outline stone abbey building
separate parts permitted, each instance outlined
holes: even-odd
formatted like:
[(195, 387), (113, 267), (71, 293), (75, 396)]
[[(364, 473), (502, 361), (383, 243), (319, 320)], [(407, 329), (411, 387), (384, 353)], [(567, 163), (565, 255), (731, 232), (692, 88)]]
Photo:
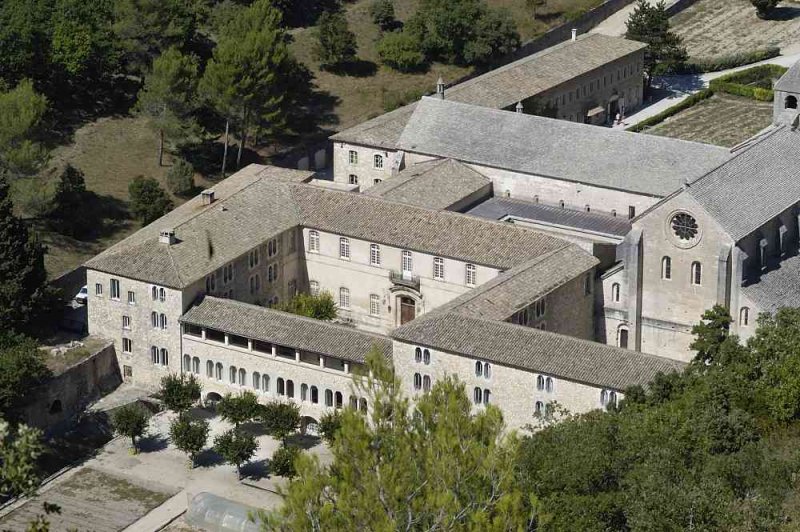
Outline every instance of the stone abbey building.
[[(747, 338), (759, 313), (800, 304), (799, 260), (800, 142), (797, 113), (790, 96), (800, 91), (797, 65), (780, 81), (782, 104), (776, 105), (775, 126), (732, 150), (528, 114), (494, 101), (484, 106), (450, 99), (455, 87), (413, 104), (401, 121), (390, 118), (334, 135), (334, 182), (318, 179), (314, 173), (252, 164), (87, 262), (89, 333), (113, 340), (126, 381), (153, 387), (168, 372), (196, 373), (208, 399), (249, 388), (261, 397), (295, 401), (309, 420), (317, 420), (328, 408), (369, 408), (368, 399), (353, 385), (369, 351), (377, 351), (393, 365), (409, 395), (423, 393), (444, 375), (455, 375), (465, 383), (476, 409), (496, 403), (513, 429), (526, 426), (556, 402), (575, 413), (603, 407), (620, 399), (626, 386), (647, 384), (659, 372), (679, 371), (689, 359), (690, 328), (713, 303), (725, 304), (736, 318), (736, 332)], [(270, 308), (300, 292), (316, 294), (329, 291), (339, 307), (336, 321), (323, 323)], [(564, 45), (563, 50), (591, 40), (587, 37)]]

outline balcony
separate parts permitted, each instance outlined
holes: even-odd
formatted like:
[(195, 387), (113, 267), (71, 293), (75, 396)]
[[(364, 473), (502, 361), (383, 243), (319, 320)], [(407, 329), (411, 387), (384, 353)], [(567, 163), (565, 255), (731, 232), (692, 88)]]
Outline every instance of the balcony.
[(395, 285), (412, 289), (419, 292), (420, 286), (420, 278), (407, 272), (390, 271), (390, 280)]

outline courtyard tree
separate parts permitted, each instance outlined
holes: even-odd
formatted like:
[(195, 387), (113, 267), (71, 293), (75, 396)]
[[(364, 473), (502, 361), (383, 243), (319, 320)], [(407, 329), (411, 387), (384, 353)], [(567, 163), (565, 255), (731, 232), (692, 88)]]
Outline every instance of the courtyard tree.
[(356, 57), (357, 49), (356, 35), (349, 29), (346, 17), (343, 12), (326, 12), (319, 17), (316, 33), (316, 41), (313, 51), (315, 58), (323, 69), (332, 69), (353, 61)]
[(323, 440), (330, 445), (332, 444), (342, 424), (342, 410), (335, 410), (327, 412), (321, 416), (318, 424), (320, 433)]
[(123, 406), (116, 410), (112, 417), (112, 425), (116, 434), (131, 438), (131, 450), (134, 454), (138, 453), (137, 438), (141, 438), (145, 434), (149, 418), (148, 414), (142, 407), (135, 403), (131, 403)]
[(165, 191), (155, 179), (142, 176), (138, 176), (131, 181), (128, 188), (130, 199), (130, 209), (133, 215), (142, 222), (143, 225), (147, 225), (159, 218), (168, 212), (173, 208), (173, 203)]
[(668, 14), (663, 0), (653, 4), (645, 0), (638, 0), (626, 23), (627, 28), (625, 38), (645, 43), (649, 46), (645, 50), (643, 67), (646, 78), (647, 88), (651, 86), (655, 75), (672, 72), (682, 65), (687, 60), (688, 55), (680, 37), (670, 30)]
[[(237, 167), (241, 162), (242, 151), (251, 127), (258, 126), (260, 130), (269, 129), (277, 133), (285, 127), (287, 112), (284, 102), (287, 92), (295, 89), (292, 85), (295, 63), (289, 51), (290, 37), (281, 21), (281, 13), (266, 0), (256, 0), (251, 6), (237, 14), (223, 29), (201, 81), (201, 91), (225, 122), (224, 147), (222, 167), (222, 176), (226, 175), (229, 130), (232, 122), (239, 130), (239, 150), (237, 156)], [(302, 93), (302, 87), (296, 87)]]
[(52, 289), (47, 286), (47, 275), (44, 264), (45, 249), (29, 232), (27, 225), (14, 215), (9, 184), (0, 169), (0, 323), (5, 331), (20, 331), (31, 330), (36, 324), (36, 318), (42, 316), (52, 307), (56, 295)]
[(279, 304), (276, 308), (279, 310), (324, 321), (330, 321), (336, 318), (337, 312), (337, 306), (330, 292), (324, 291), (317, 296), (305, 293), (299, 293), (287, 301)]
[(189, 456), (191, 468), (195, 467), (197, 457), (204, 448), (207, 442), (209, 433), (209, 424), (207, 420), (199, 419), (194, 420), (183, 417), (179, 417), (171, 422), (169, 431), (170, 437), (175, 447)]
[(369, 418), (355, 409), (345, 409), (342, 414), (342, 429), (331, 445), (332, 461), (329, 467), (321, 465), (318, 458), (302, 454), (296, 459), (297, 477), (289, 483), (283, 508), (276, 514), (261, 513), (262, 529), (302, 530), (368, 530), (439, 529), (516, 530), (528, 528), (529, 518), (524, 507), (529, 495), (519, 488), (515, 478), (514, 458), (518, 449), (518, 438), (505, 430), (501, 412), (491, 405), (474, 413), (463, 384), (450, 377), (442, 379), (414, 405), (403, 395), (401, 383), (376, 349), (366, 357), (372, 376), (356, 381), (358, 390), (369, 398), (373, 406)]
[(45, 97), (37, 93), (31, 80), (23, 80), (13, 89), (4, 91), (0, 82), (0, 173), (4, 170), (15, 175), (32, 174), (39, 168), (46, 158), (46, 151), (36, 140), (44, 116), (48, 109), (48, 102)]
[(237, 478), (241, 481), (241, 466), (253, 457), (258, 448), (258, 443), (253, 435), (236, 428), (233, 428), (215, 438), (214, 443), (214, 450), (223, 457), (226, 462), (235, 466), (237, 473)]
[(159, 394), (166, 408), (178, 414), (179, 418), (183, 418), (183, 414), (196, 404), (201, 396), (201, 385), (194, 374), (170, 374), (162, 377)]
[(0, 331), (0, 414), (3, 418), (12, 420), (16, 418), (18, 408), (25, 400), (31, 390), (47, 381), (53, 375), (45, 364), (43, 353), (35, 341), (20, 335), (12, 334), (8, 331)]
[(297, 431), (300, 424), (300, 411), (299, 406), (295, 403), (276, 401), (271, 401), (262, 407), (260, 417), (265, 430), (269, 435), (281, 441), (285, 444), (285, 440), (288, 436)]
[(147, 118), (152, 127), (158, 132), (158, 165), (162, 166), (165, 140), (165, 135), (177, 147), (198, 137), (199, 129), (194, 113), (198, 106), (197, 94), (198, 72), (198, 63), (194, 56), (182, 54), (177, 48), (171, 47), (153, 61), (152, 69), (145, 78), (144, 88), (139, 92), (135, 109), (138, 114)]
[(288, 478), (292, 478), (297, 475), (295, 466), (297, 458), (301, 453), (301, 449), (293, 445), (282, 444), (273, 454), (269, 461), (270, 473)]
[(750, 0), (752, 4), (756, 9), (757, 16), (762, 19), (767, 19), (775, 9), (780, 1), (781, 0)]
[(222, 418), (231, 423), (237, 428), (242, 424), (249, 422), (258, 416), (261, 410), (261, 406), (258, 402), (257, 396), (251, 390), (246, 390), (241, 393), (236, 395), (228, 393), (217, 403), (216, 408), (217, 412)]

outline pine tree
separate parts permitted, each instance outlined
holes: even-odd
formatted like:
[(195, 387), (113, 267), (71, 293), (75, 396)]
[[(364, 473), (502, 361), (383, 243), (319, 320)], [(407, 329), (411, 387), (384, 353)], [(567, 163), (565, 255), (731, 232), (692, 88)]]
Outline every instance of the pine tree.
[(4, 175), (0, 172), (0, 325), (14, 331), (31, 330), (34, 320), (46, 310), (54, 294), (46, 285), (46, 271), (44, 265), (45, 248), (29, 235), (28, 227), (13, 214), (13, 205), (10, 195), (10, 188)]
[(319, 61), (322, 68), (333, 68), (352, 61), (356, 58), (357, 46), (355, 34), (349, 29), (347, 21), (343, 13), (326, 13), (320, 17), (316, 32), (317, 40), (314, 49), (314, 57)]
[(680, 37), (669, 29), (669, 18), (664, 1), (662, 0), (653, 6), (645, 0), (638, 0), (633, 12), (626, 23), (627, 27), (625, 38), (646, 43), (649, 47), (645, 50), (644, 67), (648, 87), (652, 84), (652, 80), (655, 75), (673, 71), (687, 60), (688, 55)]

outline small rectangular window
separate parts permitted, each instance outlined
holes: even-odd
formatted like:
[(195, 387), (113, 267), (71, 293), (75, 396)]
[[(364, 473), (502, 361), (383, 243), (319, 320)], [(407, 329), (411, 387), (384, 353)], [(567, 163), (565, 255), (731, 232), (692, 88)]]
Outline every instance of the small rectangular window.
[(122, 349), (123, 353), (131, 353), (132, 351), (132, 341), (128, 338), (122, 338)]
[(358, 179), (357, 175), (354, 174), (350, 174), (349, 177), (349, 184), (354, 185), (358, 185)]
[(465, 271), (465, 284), (469, 286), (476, 286), (476, 266), (472, 264), (467, 264)]
[(370, 294), (370, 315), (375, 316), (379, 316), (380, 312), (380, 300), (379, 295), (375, 294)]
[(435, 257), (433, 264), (433, 278), (437, 280), (444, 280), (444, 259), (440, 257)]
[(309, 247), (308, 245), (309, 252), (315, 253), (319, 253), (319, 233), (313, 230), (309, 232)]
[(339, 307), (343, 309), (350, 309), (350, 293), (349, 288), (341, 287), (339, 297)]
[(120, 296), (120, 285), (119, 280), (115, 279), (110, 279), (110, 295), (111, 299), (119, 300)]
[(135, 304), (135, 292), (131, 291), (128, 291), (127, 296), (128, 300), (128, 304), (133, 305)]
[(381, 266), (381, 252), (379, 244), (370, 244), (370, 265), (375, 266)]
[(374, 168), (377, 169), (383, 169), (383, 156), (375, 153), (374, 158)]
[(358, 153), (354, 150), (350, 150), (349, 153), (349, 164), (354, 165), (358, 163)]
[(101, 283), (96, 283), (95, 286), (95, 292), (96, 296), (102, 296), (103, 294), (103, 287)]
[(122, 315), (122, 328), (125, 329), (130, 329), (130, 316), (126, 315)]
[(635, 206), (629, 206), (628, 211), (629, 214), (628, 215), (629, 219), (631, 219), (635, 218), (636, 214), (636, 210)]
[(340, 246), (339, 248), (340, 258), (348, 260), (350, 259), (350, 243), (348, 238), (342, 237), (340, 239)]
[(413, 271), (413, 260), (411, 251), (405, 250), (402, 253), (402, 257), (401, 268), (403, 274), (411, 274)]

